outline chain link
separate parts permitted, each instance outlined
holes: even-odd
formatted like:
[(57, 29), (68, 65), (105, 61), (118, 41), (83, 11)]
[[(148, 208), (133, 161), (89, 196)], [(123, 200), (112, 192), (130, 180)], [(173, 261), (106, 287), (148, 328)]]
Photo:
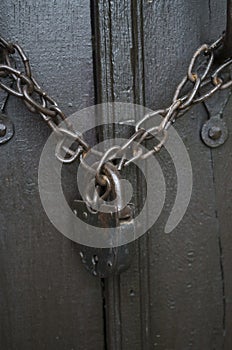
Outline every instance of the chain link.
[[(32, 75), (29, 59), (22, 48), (17, 44), (9, 43), (0, 36), (0, 47), (3, 58), (3, 64), (0, 64), (0, 87), (4, 90), (13, 95), (22, 99), (31, 112), (39, 114), (54, 132), (58, 139), (55, 153), (57, 158), (64, 163), (70, 163), (79, 157), (81, 153), (89, 151), (90, 147), (83, 139), (81, 134), (75, 131), (63, 112), (61, 110), (56, 102), (45, 92), (42, 89), (38, 83)], [(17, 55), (20, 59), (23, 71), (18, 70), (15, 66), (15, 55)], [(8, 81), (7, 77), (14, 82), (14, 85), (7, 83), (6, 80)], [(65, 127), (58, 125), (64, 120)], [(72, 143), (72, 147), (65, 146), (69, 144)]]
[[(104, 166), (105, 162), (117, 158), (121, 159), (118, 166), (119, 171), (136, 159), (146, 159), (159, 152), (164, 145), (168, 137), (168, 130), (173, 123), (195, 105), (203, 102), (219, 91), (232, 87), (232, 79), (226, 81), (223, 74), (232, 64), (232, 59), (228, 59), (219, 66), (216, 67), (215, 61), (216, 53), (223, 43), (224, 37), (221, 37), (211, 45), (204, 44), (196, 50), (190, 62), (186, 76), (185, 76), (177, 87), (171, 104), (168, 108), (155, 111), (144, 116), (135, 126), (135, 132), (127, 142), (121, 146), (115, 146), (110, 149), (104, 154), (98, 152), (99, 160), (96, 177), (97, 183), (101, 186), (108, 184), (107, 179), (102, 174), (102, 170)], [(0, 66), (0, 87), (4, 90), (13, 95), (22, 99), (31, 112), (38, 113), (55, 133), (58, 138), (55, 155), (62, 163), (72, 163), (77, 157), (90, 172), (92, 168), (85, 163), (84, 158), (88, 152), (94, 152), (83, 138), (81, 134), (75, 131), (58, 105), (40, 86), (32, 75), (29, 59), (22, 48), (17, 44), (9, 43), (0, 36), (0, 47), (3, 57), (3, 62)], [(156, 137), (159, 141), (158, 145), (155, 145), (152, 150), (144, 153), (139, 145), (145, 141), (154, 137)], [(154, 118), (159, 115), (163, 118), (160, 124), (146, 129), (145, 125), (148, 120)], [(23, 71), (18, 70), (15, 66), (15, 54), (19, 57), (22, 63)], [(132, 148), (132, 155), (128, 160), (127, 152)], [(7, 84), (7, 77), (10, 77), (14, 84)], [(65, 121), (65, 126), (59, 126), (61, 121)], [(65, 145), (69, 143), (73, 143), (71, 147)], [(188, 93), (184, 93), (189, 85)], [(135, 140), (137, 146), (132, 145)]]

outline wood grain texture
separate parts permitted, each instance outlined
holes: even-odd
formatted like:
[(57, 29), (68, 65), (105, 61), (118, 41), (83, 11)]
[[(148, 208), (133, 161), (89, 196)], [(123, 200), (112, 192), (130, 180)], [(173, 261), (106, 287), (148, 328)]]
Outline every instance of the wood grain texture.
[[(169, 156), (164, 150), (157, 158), (164, 172), (167, 186), (167, 198), (161, 216), (152, 229), (137, 242), (132, 266), (123, 274), (101, 282), (87, 274), (81, 266), (74, 246), (54, 229), (47, 218), (40, 203), (37, 182), (38, 162), (44, 143), (50, 132), (38, 116), (30, 114), (20, 102), (11, 97), (7, 109), (8, 113), (15, 122), (16, 136), (0, 149), (1, 184), (0, 217), (1, 226), (0, 243), (1, 250), (0, 259), (0, 345), (4, 350), (39, 349), (78, 349), (145, 350), (149, 349), (170, 350), (230, 350), (232, 346), (231, 297), (232, 293), (231, 274), (231, 175), (231, 143), (230, 139), (221, 149), (211, 151), (200, 140), (200, 130), (208, 115), (204, 106), (197, 106), (175, 125), (184, 142), (191, 157), (194, 179), (192, 199), (186, 215), (178, 227), (169, 236), (162, 233), (175, 198), (176, 191), (174, 166)], [(106, 0), (91, 1), (92, 19), (92, 33), (90, 19), (90, 3), (83, 0), (42, 1), (3, 0), (0, 5), (1, 34), (23, 44), (30, 57), (35, 76), (68, 114), (94, 103), (96, 95), (97, 102), (117, 101), (138, 103), (150, 108), (165, 107), (170, 103), (175, 87), (186, 72), (187, 65), (195, 49), (203, 42), (211, 42), (220, 35), (225, 26), (226, 1), (208, 0), (184, 1), (122, 0), (118, 1)], [(142, 187), (139, 176), (135, 179), (134, 173), (128, 170), (127, 177), (133, 178), (137, 206), (141, 203), (146, 192)], [(73, 200), (72, 185), (73, 170), (69, 167), (66, 179), (68, 183), (68, 199)], [(99, 139), (117, 134), (118, 130), (106, 127)], [(106, 113), (100, 116), (102, 123), (113, 122), (115, 117)], [(230, 101), (225, 112), (229, 129), (232, 129), (229, 117), (232, 106)], [(91, 34), (93, 34), (94, 63), (92, 59)]]
[[(181, 349), (230, 350), (231, 325), (227, 331), (228, 336), (227, 345), (224, 347), (224, 315), (223, 284), (221, 266), (221, 251), (218, 239), (218, 218), (216, 214), (215, 185), (212, 165), (211, 152), (200, 140), (200, 130), (208, 116), (203, 106), (197, 106), (176, 124), (176, 128), (184, 141), (191, 158), (194, 180), (191, 202), (184, 219), (171, 235), (164, 235), (163, 230), (175, 198), (175, 173), (171, 159), (165, 151), (158, 157), (165, 175), (168, 195), (161, 217), (149, 233), (139, 240), (132, 268), (118, 278), (110, 279), (106, 285), (106, 296), (108, 343), (109, 349), (158, 349), (162, 350)], [(125, 0), (119, 2), (100, 0), (96, 6), (98, 15), (97, 24), (97, 40), (99, 44), (97, 62), (101, 62), (98, 67), (97, 83), (99, 102), (114, 101), (139, 103), (153, 109), (167, 106), (170, 102), (176, 86), (184, 75), (193, 52), (203, 41), (212, 42), (220, 35), (225, 25), (225, 1), (200, 0), (188, 2), (182, 0), (174, 1), (133, 1)], [(232, 260), (227, 258), (227, 270), (229, 275)], [(108, 116), (103, 116), (103, 121), (114, 121)], [(225, 235), (225, 244), (228, 243), (228, 229)], [(108, 135), (113, 136), (113, 130), (107, 130)], [(143, 193), (140, 188), (137, 201)], [(226, 248), (227, 257), (231, 248)], [(230, 282), (227, 287), (230, 294)], [(228, 315), (227, 325), (230, 320)]]
[[(220, 263), (220, 252), (217, 235), (217, 219), (215, 215), (215, 207), (213, 173), (211, 165), (211, 151), (202, 144), (199, 134), (206, 115), (203, 108), (199, 106), (186, 115), (185, 119), (176, 124), (176, 128), (184, 141), (189, 153), (193, 170), (193, 189), (191, 201), (187, 212), (184, 218), (177, 228), (169, 235), (163, 235), (163, 228), (172, 204), (173, 191), (171, 191), (159, 222), (151, 235), (150, 256), (150, 280), (151, 324), (155, 331), (151, 333), (151, 344), (158, 349), (220, 349), (223, 345), (223, 296)], [(157, 101), (163, 105), (169, 101), (176, 85), (185, 72), (190, 58), (194, 50), (201, 44), (203, 39), (207, 41), (206, 34), (202, 40), (202, 26), (205, 18), (212, 16), (212, 7), (210, 15), (206, 15), (209, 10), (204, 12), (204, 17), (199, 16), (204, 5), (202, 1), (192, 2), (184, 2), (180, 1), (175, 2), (169, 1), (158, 3), (154, 2), (152, 6), (144, 5), (144, 32), (149, 33), (144, 42), (146, 101), (146, 105), (156, 108)], [(173, 179), (171, 162), (163, 155), (164, 172), (171, 175), (166, 176), (167, 186), (171, 190)], [(217, 38), (223, 29), (218, 27)], [(165, 89), (156, 88), (162, 83)], [(211, 18), (206, 21), (210, 24)]]
[[(113, 1), (104, 0), (94, 3), (95, 19), (95, 39), (97, 58), (96, 56), (97, 102), (134, 102), (136, 80), (141, 80), (142, 69), (139, 68), (138, 62), (142, 64), (141, 53), (141, 43), (134, 47), (134, 39), (139, 40), (137, 34), (132, 29), (132, 19), (136, 21), (136, 16), (132, 16), (132, 12), (137, 10), (133, 3), (137, 5), (136, 1), (132, 2), (127, 0), (119, 1)], [(137, 247), (131, 268), (126, 272), (120, 276), (113, 277), (104, 282), (104, 290), (106, 314), (106, 329), (107, 349), (142, 349), (141, 336), (141, 321), (140, 316), (145, 313), (141, 309), (141, 300), (142, 290), (140, 289), (139, 260), (139, 248), (137, 242)], [(114, 122), (114, 115), (106, 114), (102, 116), (102, 123)], [(114, 137), (115, 130), (105, 128), (102, 137)], [(142, 97), (140, 93), (136, 96), (137, 103), (139, 103)], [(137, 85), (142, 89), (144, 84)], [(130, 171), (126, 175), (131, 178)], [(141, 195), (137, 191), (137, 198)], [(137, 23), (133, 29), (136, 30)], [(128, 137), (129, 135), (124, 134), (123, 136)]]
[[(231, 170), (232, 162), (231, 141), (231, 132), (230, 136), (225, 144), (212, 152), (212, 158), (214, 173), (215, 188), (217, 217), (219, 222), (218, 229), (218, 236), (221, 252), (221, 266), (223, 281), (223, 290), (225, 307), (224, 314), (224, 349), (231, 349), (232, 345), (231, 324), (232, 326), (232, 281), (231, 277), (232, 271), (232, 264), (231, 260), (232, 258), (231, 225), (231, 195), (232, 191)], [(231, 116), (232, 104), (232, 100), (230, 96), (229, 102), (223, 112), (223, 119), (225, 121), (229, 131), (232, 130)]]
[[(83, 268), (74, 246), (53, 227), (42, 208), (38, 191), (37, 177), (39, 158), (50, 131), (39, 116), (30, 114), (21, 102), (11, 97), (6, 111), (14, 122), (16, 131), (14, 139), (0, 148), (1, 185), (0, 218), (1, 225), (0, 244), (0, 316), (0, 348), (5, 350), (48, 349), (104, 349), (104, 340), (101, 289), (100, 280), (92, 278)], [(21, 44), (30, 57), (35, 76), (46, 91), (57, 100), (64, 111), (69, 114), (94, 103), (94, 94), (90, 10), (89, 2), (69, 0), (59, 1), (3, 0), (0, 4), (1, 33), (7, 38)], [(75, 176), (71, 181), (76, 181)], [(72, 188), (72, 182), (68, 184)]]

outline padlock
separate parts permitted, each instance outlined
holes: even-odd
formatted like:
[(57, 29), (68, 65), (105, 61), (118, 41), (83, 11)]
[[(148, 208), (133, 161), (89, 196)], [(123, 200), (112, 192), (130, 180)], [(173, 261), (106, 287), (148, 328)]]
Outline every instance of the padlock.
[[(134, 238), (133, 204), (128, 204), (123, 208), (119, 205), (117, 209), (109, 201), (109, 205), (105, 200), (99, 207), (97, 211), (91, 210), (86, 202), (82, 200), (74, 200), (73, 212), (83, 221), (87, 223), (86, 230), (88, 230), (88, 225), (105, 228), (105, 229), (114, 228), (113, 233), (111, 237), (113, 246), (110, 248), (97, 248), (85, 246), (82, 245), (79, 252), (81, 260), (85, 267), (92, 275), (104, 278), (123, 272), (130, 266), (131, 259), (133, 255), (134, 247), (134, 242), (130, 243), (131, 244), (120, 245), (120, 241), (121, 237), (127, 237)], [(116, 168), (112, 163), (106, 163), (104, 167), (104, 171), (111, 184), (111, 195), (108, 199), (112, 199), (112, 196), (118, 196), (117, 204), (121, 202), (122, 190), (120, 184), (121, 179), (119, 173)], [(117, 246), (115, 246), (115, 241), (119, 240)]]

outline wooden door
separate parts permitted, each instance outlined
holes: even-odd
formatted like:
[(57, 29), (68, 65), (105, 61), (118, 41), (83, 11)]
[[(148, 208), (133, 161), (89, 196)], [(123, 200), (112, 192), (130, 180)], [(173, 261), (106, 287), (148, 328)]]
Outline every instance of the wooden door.
[[(1, 255), (0, 289), (1, 301), (0, 305), (1, 325), (0, 349), (87, 349), (104, 349), (104, 329), (102, 311), (101, 281), (87, 274), (80, 264), (79, 257), (72, 242), (60, 235), (49, 221), (41, 205), (38, 187), (38, 168), (40, 155), (50, 131), (38, 115), (31, 114), (20, 101), (12, 97), (9, 101), (6, 112), (14, 122), (15, 135), (10, 142), (1, 146)], [(16, 1), (2, 1), (0, 5), (2, 35), (21, 44), (29, 55), (34, 73), (44, 88), (58, 100), (62, 108), (68, 114), (94, 104), (94, 85), (91, 34), (91, 19), (89, 2), (84, 1)], [(70, 196), (74, 194), (70, 184)]]
[[(175, 176), (172, 162), (165, 151), (157, 156), (166, 178), (168, 196), (160, 218), (148, 233), (136, 242), (136, 250), (131, 268), (121, 275), (102, 280), (92, 277), (82, 267), (73, 244), (58, 233), (49, 221), (42, 208), (38, 194), (37, 175), (39, 158), (49, 131), (39, 117), (30, 114), (22, 104), (14, 98), (10, 98), (6, 111), (14, 122), (16, 131), (13, 140), (0, 147), (1, 167), (1, 268), (0, 272), (1, 318), (1, 333), (0, 344), (3, 349), (102, 349), (219, 350), (230, 350), (232, 346), (231, 294), (232, 244), (230, 235), (231, 225), (231, 137), (232, 124), (230, 120), (232, 101), (227, 94), (227, 104), (222, 113), (230, 133), (227, 143), (216, 149), (210, 149), (202, 141), (200, 135), (202, 126), (209, 117), (209, 105), (197, 105), (174, 125), (189, 151), (193, 172), (193, 193), (186, 215), (177, 228), (169, 235), (164, 234), (164, 227), (175, 198), (173, 183)], [(56, 1), (33, 1), (3, 0), (0, 6), (2, 35), (21, 43), (29, 53), (36, 76), (51, 95), (59, 101), (63, 109), (69, 114), (84, 107), (103, 102), (126, 102), (140, 104), (152, 109), (163, 108), (170, 104), (175, 88), (185, 74), (189, 61), (197, 47), (203, 43), (210, 43), (220, 36), (225, 27), (226, 1), (209, 0), (177, 1), (140, 0)], [(108, 127), (104, 134), (114, 136), (114, 129)], [(137, 201), (141, 201), (145, 193), (139, 191)], [(102, 123), (115, 121), (103, 116)], [(69, 184), (72, 199), (72, 184)]]

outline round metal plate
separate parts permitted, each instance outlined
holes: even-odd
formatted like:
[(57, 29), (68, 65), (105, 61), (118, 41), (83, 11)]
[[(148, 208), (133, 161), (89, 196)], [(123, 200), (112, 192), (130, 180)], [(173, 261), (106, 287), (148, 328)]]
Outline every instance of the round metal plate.
[(212, 117), (204, 124), (202, 128), (201, 135), (202, 139), (206, 145), (212, 148), (215, 148), (220, 146), (225, 143), (228, 137), (228, 130), (226, 125), (224, 121), (219, 117)]
[(6, 128), (5, 134), (1, 135), (3, 136), (0, 135), (0, 144), (3, 144), (10, 140), (13, 137), (14, 133), (14, 126), (12, 122), (6, 115), (2, 114), (0, 114), (0, 124), (4, 125)]

